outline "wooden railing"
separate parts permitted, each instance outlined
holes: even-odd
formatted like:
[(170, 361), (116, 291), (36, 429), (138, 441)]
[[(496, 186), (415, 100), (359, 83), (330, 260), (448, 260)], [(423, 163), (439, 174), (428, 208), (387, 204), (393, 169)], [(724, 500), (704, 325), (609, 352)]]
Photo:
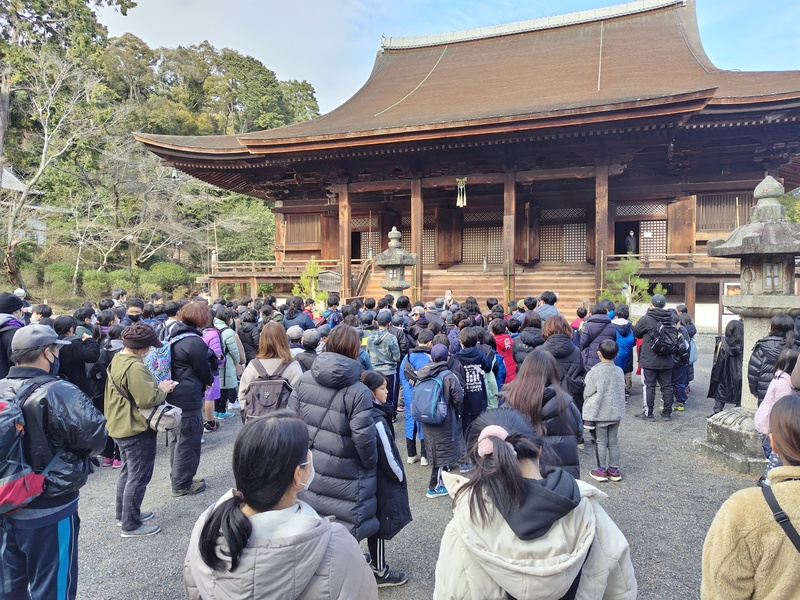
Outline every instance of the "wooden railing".
[[(210, 276), (215, 277), (253, 277), (275, 275), (295, 276), (301, 274), (304, 270), (308, 261), (304, 260), (288, 260), (278, 261), (272, 260), (270, 261), (213, 261)], [(341, 271), (341, 263), (337, 260), (316, 260), (321, 270)], [(361, 271), (363, 263), (370, 259), (352, 260), (352, 269), (354, 273)]]
[(655, 269), (662, 270), (667, 269), (674, 270), (697, 269), (712, 271), (738, 271), (740, 266), (740, 259), (732, 258), (711, 257), (704, 253), (666, 253), (664, 254), (616, 254), (607, 256), (606, 265), (606, 270), (616, 270), (621, 260), (631, 257), (637, 258), (640, 262), (643, 270)]

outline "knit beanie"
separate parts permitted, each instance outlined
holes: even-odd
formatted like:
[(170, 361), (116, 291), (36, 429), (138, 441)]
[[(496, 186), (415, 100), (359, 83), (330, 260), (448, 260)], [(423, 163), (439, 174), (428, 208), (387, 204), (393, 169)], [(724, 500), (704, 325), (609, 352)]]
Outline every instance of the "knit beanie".
[(17, 296), (8, 292), (0, 293), (0, 313), (5, 314), (11, 314), (16, 311), (20, 310), (23, 306), (23, 301)]
[(137, 322), (127, 327), (122, 331), (121, 337), (124, 347), (132, 349), (140, 349), (152, 347), (159, 348), (163, 347), (163, 343), (159, 339), (157, 334), (152, 326), (146, 323), (141, 322)]

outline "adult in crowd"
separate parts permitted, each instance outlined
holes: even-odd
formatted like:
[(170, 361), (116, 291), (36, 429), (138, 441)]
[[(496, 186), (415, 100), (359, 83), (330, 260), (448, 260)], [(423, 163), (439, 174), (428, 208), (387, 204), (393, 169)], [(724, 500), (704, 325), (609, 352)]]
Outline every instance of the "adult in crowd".
[(543, 323), (545, 323), (551, 317), (560, 315), (560, 313), (555, 306), (558, 299), (557, 295), (551, 291), (544, 291), (539, 300), (538, 305), (535, 310), (540, 316)]
[(584, 379), (586, 372), (580, 350), (572, 343), (572, 327), (561, 314), (549, 318), (544, 324), (542, 331), (542, 336), (545, 341), (539, 348), (550, 353), (558, 364), (559, 372), (559, 383), (572, 397), (577, 405), (582, 400), (583, 394)]
[(372, 393), (360, 380), (362, 370), (357, 360), (361, 339), (355, 328), (341, 323), (331, 331), (325, 350), (316, 359), (311, 370), (303, 374), (290, 396), (288, 407), (299, 412), (308, 427), (317, 476), (303, 498), (320, 514), (334, 517), (345, 526), (358, 541), (378, 532), (379, 524), (376, 515), (376, 492), (377, 438), (372, 412)]
[(153, 472), (156, 453), (157, 433), (150, 428), (138, 409), (146, 409), (162, 404), (175, 387), (175, 382), (169, 380), (158, 383), (143, 362), (143, 358), (152, 347), (159, 348), (163, 346), (152, 326), (144, 323), (136, 323), (123, 330), (121, 338), (124, 348), (111, 360), (106, 383), (105, 412), (109, 434), (120, 448), (122, 467), (116, 488), (116, 517), (123, 538), (154, 535), (162, 531), (158, 525), (148, 523), (154, 516), (152, 512), (141, 512), (141, 505)]
[(584, 322), (580, 330), (580, 347), (584, 361), (584, 365), (587, 371), (600, 362), (598, 354), (599, 346), (602, 341), (607, 339), (616, 342), (617, 331), (610, 318), (606, 307), (602, 304), (598, 303), (591, 308), (591, 315)]
[(593, 486), (576, 480), (560, 468), (545, 474), (540, 465), (543, 441), (525, 417), (515, 410), (502, 408), (485, 412), (474, 422), (470, 438), (470, 457), (477, 467), (469, 479), (453, 474), (443, 474), (454, 501), (454, 514), (443, 535), (436, 571), (434, 599), (479, 598), (583, 598), (589, 599), (636, 598), (637, 585), (626, 538), (598, 502), (606, 496)]
[(22, 319), (25, 325), (29, 325), (31, 317), (32, 312), (32, 308), (29, 302), (26, 300), (27, 294), (25, 290), (21, 288), (14, 289), (14, 294), (21, 300), (23, 304), (22, 314)]
[(333, 600), (363, 599), (376, 600), (378, 595), (375, 579), (356, 542), (342, 524), (320, 516), (311, 506), (297, 496), (315, 481), (315, 469), (306, 424), (291, 411), (281, 410), (244, 426), (237, 436), (233, 450), (232, 467), (236, 488), (228, 491), (199, 517), (193, 529), (185, 561), (184, 580), (187, 597), (193, 600), (215, 597), (260, 599), (287, 598), (302, 600), (328, 599)]
[(655, 392), (656, 382), (659, 386), (661, 391), (663, 408), (661, 413), (663, 420), (671, 420), (673, 400), (673, 392), (672, 371), (674, 360), (673, 354), (658, 354), (652, 348), (653, 341), (656, 337), (660, 326), (667, 328), (673, 328), (672, 312), (665, 309), (666, 299), (663, 295), (657, 294), (652, 296), (649, 308), (634, 326), (634, 336), (643, 340), (639, 357), (639, 364), (644, 371), (645, 398), (646, 406), (643, 412), (635, 414), (635, 418), (654, 420)]
[(239, 386), (238, 398), (243, 418), (247, 411), (247, 393), (250, 383), (261, 375), (258, 366), (260, 365), (268, 377), (274, 374), (283, 367), (281, 374), (292, 386), (296, 385), (303, 373), (302, 368), (298, 362), (292, 360), (287, 337), (285, 329), (278, 323), (271, 322), (264, 325), (260, 335), (259, 348), (256, 358), (250, 362), (243, 372)]
[(295, 325), (299, 326), (303, 331), (314, 328), (313, 323), (309, 315), (303, 312), (304, 304), (303, 299), (297, 296), (294, 296), (287, 299), (287, 304), (288, 308), (284, 314), (283, 325), (286, 330)]
[(628, 235), (625, 239), (625, 245), (626, 253), (631, 254), (636, 254), (638, 245), (637, 240), (635, 234), (633, 230), (631, 230)]
[(583, 432), (583, 423), (581, 415), (570, 396), (559, 382), (559, 371), (557, 363), (551, 354), (540, 349), (529, 354), (526, 358), (514, 381), (503, 389), (503, 395), (508, 406), (517, 409), (528, 418), (537, 434), (542, 437), (546, 443), (546, 450), (543, 460), (543, 467), (548, 472), (555, 467), (561, 467), (576, 479), (580, 478), (578, 444), (582, 442)]
[(758, 398), (758, 405), (762, 402), (773, 377), (776, 361), (781, 351), (785, 349), (800, 349), (800, 342), (793, 318), (785, 313), (772, 316), (768, 336), (760, 339), (756, 342), (749, 361), (747, 374), (750, 392)]
[[(93, 391), (92, 401), (94, 405), (101, 413), (105, 414), (105, 392), (107, 380), (107, 370), (113, 359), (124, 347), (121, 337), (124, 327), (117, 324), (110, 327), (100, 343), (100, 358), (90, 366), (88, 375)], [(115, 443), (113, 438), (110, 434), (107, 439), (105, 448), (101, 454), (103, 467), (122, 468), (122, 463), (119, 446)]]
[(522, 363), (528, 354), (545, 342), (542, 336), (542, 323), (541, 316), (536, 312), (531, 310), (526, 312), (522, 322), (522, 327), (518, 336), (514, 338), (513, 347), (514, 360), (517, 368), (517, 373), (520, 370)]
[(78, 387), (85, 394), (91, 398), (94, 392), (87, 373), (93, 363), (100, 358), (100, 347), (97, 341), (89, 334), (85, 333), (79, 338), (74, 334), (77, 326), (77, 320), (71, 315), (61, 315), (55, 319), (53, 327), (60, 339), (70, 343), (60, 351), (59, 370), (60, 376)]
[(204, 393), (214, 382), (209, 361), (209, 350), (199, 333), (211, 324), (211, 315), (209, 307), (205, 303), (193, 302), (184, 306), (178, 314), (180, 323), (174, 327), (170, 341), (171, 355), (171, 377), (177, 384), (170, 396), (170, 403), (182, 409), (182, 419), (179, 427), (170, 431), (167, 435), (169, 443), (172, 495), (176, 497), (199, 493), (205, 490), (206, 482), (202, 479), (195, 479), (200, 460), (203, 425)]
[(304, 331), (299, 325), (294, 325), (285, 331), (289, 342), (290, 351), (293, 357), (300, 353), (304, 350), (301, 342)]
[(14, 364), (4, 379), (0, 380), (0, 397), (12, 398), (21, 391), (29, 396), (23, 404), (26, 433), (23, 449), (25, 460), (37, 474), (49, 467), (43, 492), (20, 510), (4, 516), (0, 530), (0, 589), (4, 598), (76, 598), (78, 582), (78, 539), (80, 524), (78, 513), (79, 492), (94, 469), (91, 457), (103, 450), (107, 435), (104, 417), (93, 405), (90, 399), (71, 383), (58, 379), (58, 360), (60, 349), (69, 343), (59, 339), (52, 329), (44, 325), (31, 325), (16, 330), (11, 347), (11, 359)]
[(6, 377), (12, 365), (11, 357), (11, 346), (12, 340), (17, 330), (25, 326), (23, 315), (23, 304), (20, 298), (12, 293), (4, 292), (0, 294), (0, 378)]
[[(701, 596), (705, 600), (724, 600), (758, 598), (795, 598), (800, 587), (800, 571), (797, 567), (799, 547), (789, 536), (786, 526), (796, 529), (800, 521), (800, 395), (795, 394), (780, 399), (772, 409), (769, 420), (770, 436), (773, 450), (782, 459), (784, 466), (774, 468), (769, 475), (771, 485), (763, 487), (752, 487), (736, 492), (724, 503), (715, 517), (707, 534), (703, 550)], [(780, 523), (780, 510), (789, 523)]]
[(737, 407), (741, 405), (742, 386), (743, 324), (737, 319), (729, 322), (726, 326), (724, 337), (717, 338), (715, 349), (713, 366), (711, 372), (709, 389), (707, 397), (714, 399), (714, 408), (709, 417), (724, 410), (726, 403)]
[(238, 331), (240, 339), (244, 349), (246, 361), (248, 363), (255, 358), (258, 352), (260, 333), (258, 325), (258, 312), (253, 309), (246, 309), (241, 317), (241, 322)]

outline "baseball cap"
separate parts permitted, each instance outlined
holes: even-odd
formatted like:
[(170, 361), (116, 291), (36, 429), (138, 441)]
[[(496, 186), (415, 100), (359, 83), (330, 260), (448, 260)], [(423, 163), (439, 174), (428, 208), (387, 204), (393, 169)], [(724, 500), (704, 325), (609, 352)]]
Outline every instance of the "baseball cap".
[(651, 297), (651, 302), (654, 307), (660, 308), (664, 308), (666, 303), (666, 299), (664, 295), (656, 294)]
[(51, 327), (44, 325), (35, 324), (19, 328), (15, 333), (12, 339), (11, 348), (12, 351), (38, 348), (55, 344), (62, 346), (70, 345), (70, 341), (59, 340), (57, 335)]
[(298, 325), (294, 325), (289, 327), (287, 331), (287, 335), (290, 340), (298, 340), (302, 338), (303, 334), (303, 329)]
[(330, 334), (331, 330), (331, 326), (326, 323), (325, 323), (316, 328), (318, 332), (319, 332), (322, 337), (326, 337)]
[(416, 306), (412, 308), (412, 314), (424, 315), (425, 311), (423, 307), (417, 306)]
[(16, 288), (13, 293), (17, 296), (21, 298), (25, 298), (26, 294), (25, 290), (21, 288)]
[(377, 320), (378, 324), (381, 326), (387, 325), (391, 322), (392, 318), (391, 312), (388, 310), (382, 310), (378, 313)]

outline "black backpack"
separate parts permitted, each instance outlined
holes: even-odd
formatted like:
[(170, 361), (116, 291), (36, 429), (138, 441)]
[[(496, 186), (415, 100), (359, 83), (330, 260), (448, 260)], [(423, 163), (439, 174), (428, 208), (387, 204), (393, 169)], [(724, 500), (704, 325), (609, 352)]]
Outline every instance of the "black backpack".
[(656, 329), (651, 338), (651, 350), (658, 355), (673, 355), (677, 353), (679, 348), (678, 337), (678, 330), (674, 325), (666, 326), (659, 320)]
[(251, 363), (258, 373), (258, 377), (250, 382), (245, 392), (246, 404), (242, 417), (245, 422), (252, 419), (261, 417), (285, 407), (292, 392), (293, 388), (289, 382), (282, 374), (292, 361), (284, 361), (273, 374), (269, 375), (259, 359), (254, 359)]

